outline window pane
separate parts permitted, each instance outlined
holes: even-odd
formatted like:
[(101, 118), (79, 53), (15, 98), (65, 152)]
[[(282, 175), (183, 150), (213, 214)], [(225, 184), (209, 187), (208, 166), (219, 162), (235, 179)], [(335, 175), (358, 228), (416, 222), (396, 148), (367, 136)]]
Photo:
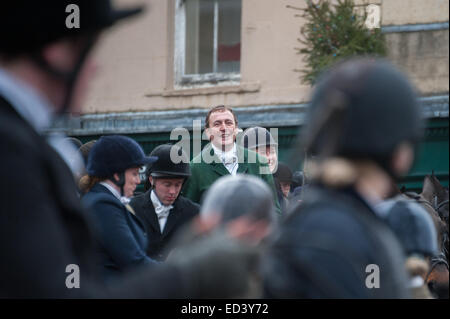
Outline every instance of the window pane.
[[(240, 50), (241, 18), (241, 0), (186, 0), (186, 28), (185, 51), (185, 67), (184, 74), (201, 74), (218, 72), (223, 73), (239, 73), (240, 69)], [(217, 11), (214, 10), (217, 3)], [(215, 19), (217, 22), (215, 31)], [(216, 12), (218, 17), (214, 16)], [(216, 64), (216, 71), (214, 68)]]
[(213, 73), (213, 68), (214, 33), (214, 1), (208, 0), (190, 0), (186, 2), (186, 49), (185, 74), (196, 74)]
[(219, 9), (218, 52), (218, 72), (228, 73), (229, 72), (240, 72), (241, 23), (241, 0), (223, 0), (219, 2)]

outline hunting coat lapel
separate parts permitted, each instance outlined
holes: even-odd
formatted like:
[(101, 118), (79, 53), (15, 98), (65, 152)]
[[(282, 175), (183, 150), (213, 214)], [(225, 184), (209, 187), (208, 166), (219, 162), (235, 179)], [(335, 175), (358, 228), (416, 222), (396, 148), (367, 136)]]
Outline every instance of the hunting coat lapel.
[(177, 202), (174, 203), (174, 208), (171, 209), (169, 214), (163, 231), (162, 234), (163, 237), (166, 237), (177, 224), (180, 214), (180, 209), (176, 206)]
[[(161, 233), (160, 228), (160, 227), (157, 215), (156, 215), (153, 204), (150, 198), (150, 194), (151, 190), (150, 190), (146, 192), (144, 197), (140, 204), (140, 208), (137, 212), (138, 216), (142, 219), (144, 220), (144, 224), (149, 225), (152, 229), (153, 227), (153, 232)], [(144, 214), (142, 212), (148, 212)], [(152, 230), (148, 230), (149, 232)]]
[(133, 198), (129, 204), (135, 209), (137, 215), (143, 222), (147, 230), (148, 240), (147, 254), (151, 257), (158, 260), (165, 260), (168, 252), (168, 244), (172, 241), (174, 234), (176, 234), (179, 228), (190, 221), (199, 211), (199, 206), (181, 196), (174, 202), (173, 207), (170, 211), (163, 232), (161, 233), (158, 219), (152, 202), (150, 198), (151, 189), (145, 193)]
[(212, 147), (209, 143), (203, 150), (201, 153), (202, 157), (202, 163), (208, 164), (203, 160), (206, 158), (208, 159), (212, 159), (212, 163), (209, 164), (214, 171), (221, 176), (228, 175), (229, 173), (225, 166), (224, 166), (222, 162), (214, 152)]
[[(144, 198), (140, 204), (140, 208), (137, 213), (140, 218), (144, 220), (144, 224), (148, 225), (152, 228), (154, 233), (159, 234), (163, 237), (166, 237), (173, 228), (177, 225), (177, 221), (180, 215), (179, 210), (176, 205), (177, 202), (174, 203), (174, 208), (171, 209), (169, 214), (163, 231), (161, 232), (159, 221), (152, 202), (150, 198), (150, 194), (151, 190), (146, 192)], [(145, 214), (141, 212), (146, 212)], [(149, 232), (152, 230), (148, 230)]]
[[(204, 158), (208, 158), (210, 157), (214, 160), (210, 164), (213, 170), (221, 176), (230, 175), (229, 171), (226, 168), (218, 157), (213, 151), (211, 144), (209, 144), (202, 150), (202, 163)], [(248, 170), (248, 152), (245, 152), (244, 148), (237, 146), (238, 166), (237, 173), (246, 173)]]
[(239, 162), (237, 173), (239, 173), (243, 174), (247, 173), (249, 167), (248, 166), (248, 152), (245, 152), (244, 148), (237, 146), (237, 150)]

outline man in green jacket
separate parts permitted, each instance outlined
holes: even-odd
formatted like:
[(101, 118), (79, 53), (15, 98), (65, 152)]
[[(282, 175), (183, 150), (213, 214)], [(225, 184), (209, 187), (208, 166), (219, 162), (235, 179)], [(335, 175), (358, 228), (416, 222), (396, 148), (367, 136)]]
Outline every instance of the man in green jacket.
[(200, 154), (193, 158), (190, 164), (191, 172), (191, 176), (184, 186), (183, 195), (195, 202), (200, 203), (206, 190), (218, 179), (223, 176), (241, 174), (250, 174), (262, 178), (269, 186), (272, 189), (277, 212), (280, 213), (280, 208), (276, 197), (276, 193), (273, 178), (266, 160), (262, 160), (258, 154), (242, 147), (236, 144), (236, 137), (238, 130), (237, 125), (238, 121), (232, 109), (222, 105), (212, 108), (208, 113), (205, 120), (205, 133), (211, 142), (204, 148)]

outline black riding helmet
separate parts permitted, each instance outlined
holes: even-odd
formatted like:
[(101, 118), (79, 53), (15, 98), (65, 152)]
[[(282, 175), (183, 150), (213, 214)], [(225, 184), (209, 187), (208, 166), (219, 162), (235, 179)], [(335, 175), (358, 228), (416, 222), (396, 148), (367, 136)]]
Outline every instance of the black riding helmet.
[(273, 177), (279, 181), (282, 182), (287, 182), (291, 183), (292, 182), (292, 178), (293, 176), (292, 171), (286, 163), (280, 162), (278, 165), (277, 171), (273, 174)]
[[(0, 4), (0, 27), (2, 38), (0, 45), (0, 52), (4, 53), (19, 54), (32, 52), (37, 50), (48, 44), (63, 38), (76, 36), (82, 34), (86, 34), (98, 31), (111, 26), (119, 20), (136, 14), (143, 10), (138, 8), (116, 10), (111, 4), (111, 0), (70, 0), (48, 1), (30, 1), (18, 0), (16, 1), (5, 1)], [(79, 28), (67, 28), (66, 21), (73, 12), (70, 5), (74, 5), (78, 6), (80, 15), (80, 23)]]
[[(142, 7), (118, 10), (114, 9), (110, 0), (70, 0), (48, 1), (30, 1), (19, 0), (15, 1), (3, 1), (0, 5), (0, 56), (4, 56), (7, 60), (24, 55), (31, 57), (37, 66), (52, 76), (66, 84), (67, 90), (63, 104), (60, 109), (60, 113), (66, 112), (71, 102), (75, 83), (87, 57), (96, 41), (99, 32), (111, 26), (120, 20), (136, 14), (142, 11)], [(75, 38), (82, 39), (83, 46), (76, 62), (71, 70), (63, 70), (50, 65), (42, 56), (41, 49), (47, 45), (58, 41), (64, 38)], [(75, 13), (74, 5), (78, 8), (79, 18), (79, 28), (66, 26), (66, 21), (71, 21), (71, 15)]]
[(372, 159), (390, 174), (395, 177), (390, 166), (391, 157), (396, 147), (403, 142), (411, 142), (414, 146), (422, 136), (422, 128), (421, 113), (413, 87), (405, 76), (387, 61), (368, 58), (356, 58), (339, 63), (324, 74), (317, 86), (311, 102), (308, 119), (303, 138), (307, 152), (317, 154), (319, 158), (339, 156), (347, 158), (360, 159)]
[(305, 185), (306, 183), (304, 173), (301, 171), (294, 171), (292, 175), (292, 187), (294, 188)]
[(147, 166), (146, 173), (146, 180), (145, 189), (147, 190), (151, 188), (149, 180), (149, 175), (153, 178), (184, 178), (185, 180), (191, 175), (189, 163), (189, 159), (184, 151), (178, 145), (164, 144), (156, 147), (150, 154), (150, 156), (158, 157), (158, 160), (152, 164)]
[[(110, 179), (114, 183), (121, 188), (121, 192), (123, 196), (123, 186), (125, 183), (124, 173), (126, 169), (152, 163), (157, 160), (157, 157), (147, 157), (138, 143), (129, 137), (118, 135), (114, 135), (110, 136), (103, 136), (94, 144), (88, 155), (87, 171), (90, 176)], [(119, 174), (120, 180), (116, 181), (113, 177), (115, 173)]]

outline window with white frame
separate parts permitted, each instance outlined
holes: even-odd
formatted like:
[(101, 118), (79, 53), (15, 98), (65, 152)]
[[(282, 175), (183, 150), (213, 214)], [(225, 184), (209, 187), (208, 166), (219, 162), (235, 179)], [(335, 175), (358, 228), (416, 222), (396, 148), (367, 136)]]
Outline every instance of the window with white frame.
[(241, 25), (241, 14), (242, 0), (177, 0), (175, 23), (175, 76), (177, 84), (182, 85), (188, 84), (215, 83), (223, 81), (240, 81)]

